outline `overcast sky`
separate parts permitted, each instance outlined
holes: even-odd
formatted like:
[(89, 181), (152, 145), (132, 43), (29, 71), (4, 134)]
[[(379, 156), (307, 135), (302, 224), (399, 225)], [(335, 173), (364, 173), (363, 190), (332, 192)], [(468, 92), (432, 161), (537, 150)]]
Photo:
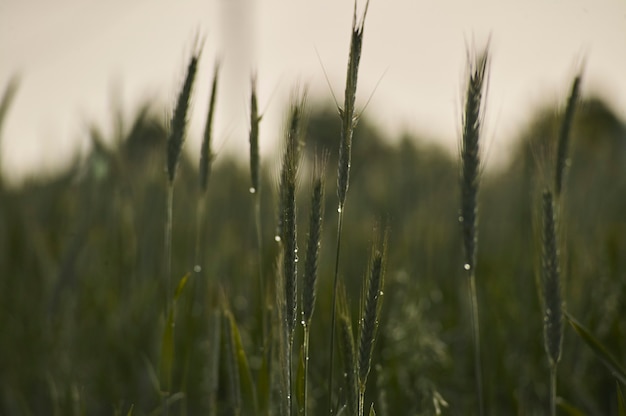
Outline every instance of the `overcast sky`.
[[(151, 99), (164, 115), (172, 105), (198, 34), (205, 39), (199, 75), (196, 85), (187, 151), (197, 151), (215, 56), (222, 56), (224, 77), (219, 94), (216, 129), (216, 147), (223, 153), (247, 154), (247, 110), (250, 70), (258, 71), (260, 103), (266, 114), (261, 128), (262, 152), (267, 156), (276, 144), (286, 100), (296, 83), (308, 85), (312, 102), (331, 102), (332, 96), (324, 76), (324, 67), (335, 95), (342, 98), (353, 8), (352, 0), (108, 0), (0, 0), (0, 89), (17, 73), (21, 78), (20, 87), (1, 134), (0, 153), (3, 174), (18, 178), (57, 168), (77, 149), (87, 149), (87, 122), (96, 122), (106, 133), (112, 124), (112, 108), (121, 105), (127, 113), (146, 99)], [(513, 139), (539, 105), (562, 103), (582, 59), (586, 61), (583, 93), (601, 95), (622, 118), (626, 118), (626, 0), (371, 0), (366, 26), (357, 99), (361, 106), (372, 96), (365, 114), (393, 138), (405, 131), (425, 136), (455, 151), (459, 127), (461, 96), (468, 44), (482, 45), (491, 37), (492, 61), (486, 134), (490, 145), (489, 158), (492, 165), (504, 160)]]

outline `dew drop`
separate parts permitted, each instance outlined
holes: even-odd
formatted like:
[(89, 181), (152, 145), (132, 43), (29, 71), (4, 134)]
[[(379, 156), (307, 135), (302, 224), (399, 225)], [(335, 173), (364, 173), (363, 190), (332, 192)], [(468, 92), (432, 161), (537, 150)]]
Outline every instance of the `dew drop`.
[(463, 223), (464, 219), (463, 216), (459, 216), (458, 219), (459, 222), (462, 223)]
[(256, 192), (256, 188), (252, 187), (251, 188), (250, 186), (249, 191), (251, 194), (255, 194)]
[(196, 273), (200, 273), (202, 271), (202, 267), (201, 266), (196, 264), (193, 268), (194, 272)]
[(385, 293), (381, 290), (379, 293), (380, 296), (383, 296), (384, 294)]
[(338, 213), (341, 213), (342, 212), (342, 208), (340, 205), (337, 210)]
[(465, 263), (463, 267), (464, 267), (465, 270), (469, 271), (471, 267), (470, 268), (470, 264), (466, 263)]
[(301, 324), (302, 326), (306, 326), (306, 324), (305, 320), (301, 320)]
[(281, 237), (279, 235), (275, 235), (275, 236), (274, 238), (276, 242), (280, 242), (281, 241)]

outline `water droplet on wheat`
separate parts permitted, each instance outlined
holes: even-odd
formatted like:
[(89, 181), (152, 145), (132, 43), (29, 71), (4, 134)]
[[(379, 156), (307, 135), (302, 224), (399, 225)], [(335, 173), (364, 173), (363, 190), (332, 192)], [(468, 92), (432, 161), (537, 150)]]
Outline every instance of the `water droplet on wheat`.
[(202, 267), (200, 265), (196, 264), (193, 268), (194, 272), (196, 273), (200, 273), (202, 271)]
[(379, 293), (380, 296), (383, 296), (384, 294), (385, 293), (381, 290)]
[(250, 186), (249, 191), (251, 194), (255, 194), (256, 192), (256, 191), (255, 187), (251, 187)]
[(340, 205), (337, 210), (338, 213), (341, 213), (342, 212), (342, 208)]
[(465, 263), (464, 266), (463, 266), (466, 271), (469, 271), (471, 267), (469, 263)]
[(274, 238), (276, 242), (280, 242), (281, 241), (281, 237), (279, 235), (275, 235), (275, 236)]

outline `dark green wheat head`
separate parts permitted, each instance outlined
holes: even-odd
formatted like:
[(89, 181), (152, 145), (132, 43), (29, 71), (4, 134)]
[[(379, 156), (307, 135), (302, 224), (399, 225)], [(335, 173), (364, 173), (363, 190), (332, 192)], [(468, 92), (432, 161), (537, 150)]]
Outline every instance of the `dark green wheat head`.
[(542, 276), (544, 308), (544, 335), (545, 347), (551, 366), (556, 366), (560, 359), (562, 346), (563, 330), (562, 302), (560, 280), (559, 257), (553, 196), (552, 191), (546, 190), (543, 192), (542, 207), (543, 218), (542, 225), (542, 243), (543, 247), (542, 264)]
[(477, 200), (481, 162), (480, 157), (480, 139), (484, 108), (484, 96), (487, 81), (489, 58), (488, 49), (486, 49), (470, 60), (468, 69), (469, 75), (467, 86), (463, 119), (461, 151), (462, 176), (461, 181), (461, 219), (463, 243), (465, 251), (465, 268), (472, 271), (475, 266), (477, 238)]
[(193, 84), (197, 70), (199, 57), (199, 53), (195, 53), (191, 58), (188, 65), (186, 77), (178, 96), (177, 103), (169, 127), (169, 136), (167, 142), (167, 170), (170, 183), (174, 181), (177, 166), (185, 136), (188, 109), (189, 107)]
[(338, 195), (340, 207), (344, 205), (347, 192), (349, 185), (349, 175), (351, 163), (351, 151), (353, 131), (357, 121), (357, 117), (355, 114), (355, 105), (359, 65), (361, 56), (365, 20), (369, 4), (368, 0), (360, 22), (357, 19), (357, 14), (356, 1), (355, 3), (351, 35), (351, 39), (348, 65), (347, 70), (344, 105), (343, 109), (339, 109), (342, 122), (342, 126), (339, 150), (338, 164)]
[(212, 130), (217, 92), (219, 69), (219, 62), (216, 61), (210, 96), (209, 106), (202, 143), (199, 170), (200, 187), (203, 192), (207, 190), (212, 161), (214, 156), (211, 150), (212, 134)]

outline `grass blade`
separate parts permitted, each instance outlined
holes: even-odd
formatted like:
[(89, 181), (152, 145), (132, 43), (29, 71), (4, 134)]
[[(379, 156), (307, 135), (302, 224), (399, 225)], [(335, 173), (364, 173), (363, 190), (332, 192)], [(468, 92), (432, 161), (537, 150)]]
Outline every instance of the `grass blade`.
[(162, 338), (160, 370), (160, 385), (162, 392), (168, 395), (171, 393), (172, 387), (172, 374), (174, 358), (174, 351), (175, 347), (174, 342), (175, 310), (176, 302), (179, 298), (189, 278), (189, 273), (186, 273), (180, 280), (173, 297), (172, 306), (169, 311), (166, 322)]
[(577, 408), (571, 403), (560, 397), (556, 399), (556, 403), (560, 410), (564, 413), (570, 416), (584, 416), (586, 413)]
[(603, 363), (616, 379), (618, 379), (621, 383), (626, 385), (626, 370), (622, 366), (599, 340), (579, 322), (573, 317), (569, 313), (565, 312), (565, 316), (576, 332), (581, 338), (592, 350), (595, 354)]
[(619, 382), (616, 382), (617, 395), (618, 399), (618, 415), (621, 416), (626, 416), (626, 403), (624, 398), (623, 393), (619, 384)]

